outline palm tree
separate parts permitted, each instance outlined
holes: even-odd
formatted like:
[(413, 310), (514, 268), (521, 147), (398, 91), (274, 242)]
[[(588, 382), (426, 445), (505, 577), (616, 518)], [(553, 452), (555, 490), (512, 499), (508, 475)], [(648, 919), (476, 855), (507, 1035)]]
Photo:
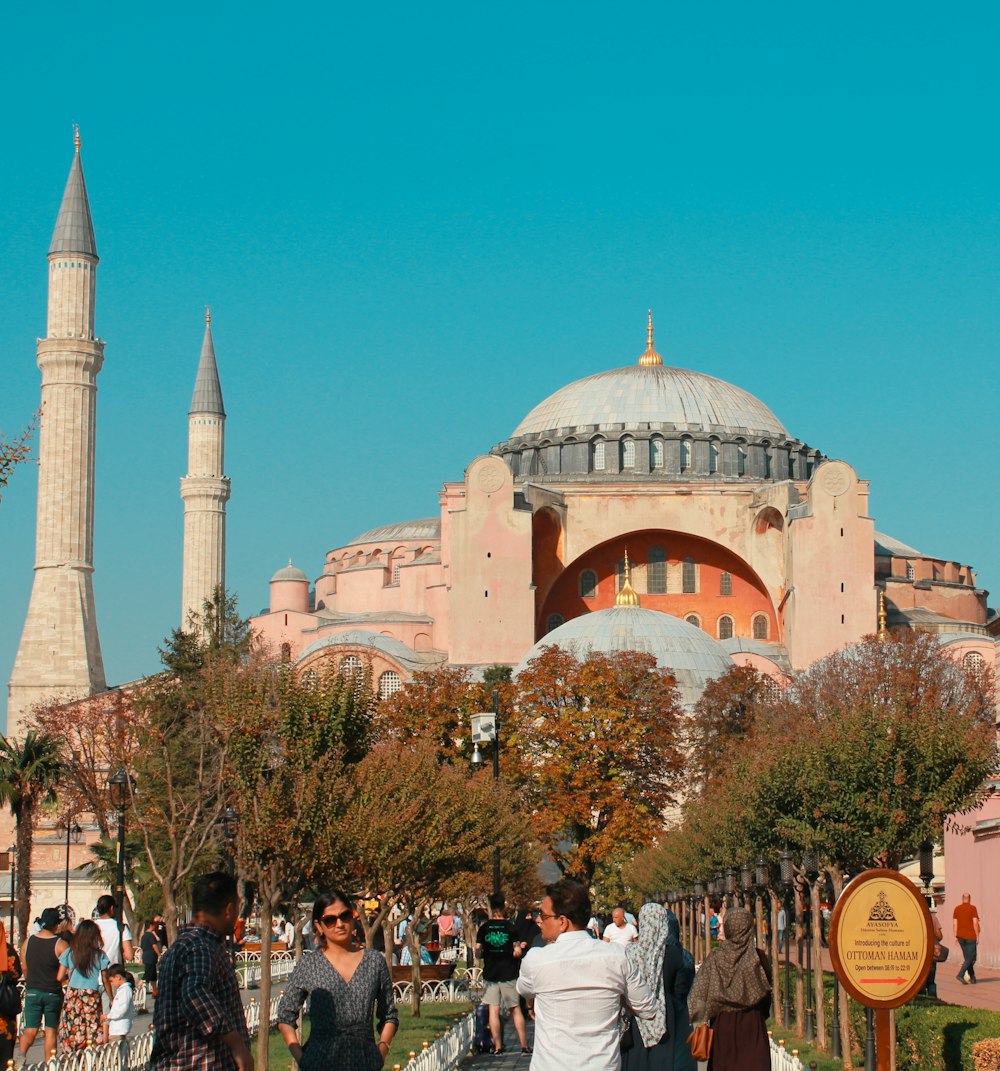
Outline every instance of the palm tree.
[(0, 806), (9, 805), (16, 824), (16, 878), (15, 907), (21, 935), (27, 935), (30, 916), (31, 872), (33, 837), (39, 805), (53, 803), (56, 797), (56, 787), (66, 771), (61, 752), (62, 740), (48, 733), (29, 730), (21, 742), (0, 736)]

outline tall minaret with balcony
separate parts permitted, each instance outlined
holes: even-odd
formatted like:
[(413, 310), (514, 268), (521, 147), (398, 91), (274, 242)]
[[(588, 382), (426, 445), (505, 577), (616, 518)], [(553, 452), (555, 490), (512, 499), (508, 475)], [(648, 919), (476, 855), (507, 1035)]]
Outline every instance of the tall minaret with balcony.
[(224, 457), (225, 413), (212, 336), (210, 311), (206, 310), (205, 333), (189, 416), (188, 455), (188, 474), (181, 479), (181, 495), (184, 505), (184, 530), (181, 628), (189, 628), (192, 613), (200, 618), (205, 603), (219, 586), (225, 586), (226, 504), (230, 496), (230, 480), (224, 476)]
[(75, 152), (49, 252), (47, 337), (38, 340), (37, 363), (41, 373), (41, 402), (38, 447), (38, 488), (34, 579), (27, 616), (9, 685), (7, 734), (21, 737), (24, 719), (35, 704), (56, 697), (77, 698), (106, 690), (93, 593), (94, 486), (97, 376), (103, 366), (104, 344), (94, 333), (97, 251), (80, 153), (79, 130), (75, 131)]

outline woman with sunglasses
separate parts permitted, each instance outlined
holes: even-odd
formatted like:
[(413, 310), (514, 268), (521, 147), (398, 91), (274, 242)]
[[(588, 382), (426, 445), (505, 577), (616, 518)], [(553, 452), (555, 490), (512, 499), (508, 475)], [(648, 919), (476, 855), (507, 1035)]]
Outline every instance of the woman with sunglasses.
[[(337, 890), (318, 896), (311, 913), (317, 951), (301, 958), (287, 984), (277, 1012), (278, 1028), (292, 1056), (303, 1071), (378, 1071), (383, 1065), (398, 1023), (390, 973), (383, 955), (373, 950), (355, 947), (355, 911), (350, 897)], [(296, 1026), (301, 1007), (309, 999), (310, 1035), (305, 1047), (300, 1044)], [(379, 1034), (377, 1043), (372, 1032), (373, 1010), (376, 1015)]]

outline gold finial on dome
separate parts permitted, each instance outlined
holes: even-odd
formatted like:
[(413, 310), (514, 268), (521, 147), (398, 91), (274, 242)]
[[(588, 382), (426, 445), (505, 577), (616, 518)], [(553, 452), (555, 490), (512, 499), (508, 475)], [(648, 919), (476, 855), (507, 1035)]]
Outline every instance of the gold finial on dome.
[(81, 141), (79, 124), (73, 123), (74, 135), (74, 145), (77, 152), (79, 152), (81, 145)]
[(626, 549), (624, 560), (624, 576), (621, 588), (617, 594), (615, 600), (615, 606), (640, 607), (640, 602), (639, 597), (632, 586), (631, 581), (631, 571), (627, 551)]
[(647, 339), (647, 347), (644, 353), (640, 357), (638, 363), (641, 366), (662, 366), (663, 362), (662, 358), (654, 348), (653, 337), (653, 319), (651, 309), (648, 312)]

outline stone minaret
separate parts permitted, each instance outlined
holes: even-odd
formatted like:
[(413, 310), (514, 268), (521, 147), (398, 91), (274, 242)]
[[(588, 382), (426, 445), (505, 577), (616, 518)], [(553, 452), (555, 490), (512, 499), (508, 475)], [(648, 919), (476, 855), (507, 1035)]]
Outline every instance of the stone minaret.
[(93, 561), (96, 377), (103, 364), (104, 343), (94, 335), (97, 252), (80, 154), (79, 131), (75, 135), (75, 152), (49, 252), (47, 337), (38, 340), (37, 361), (41, 374), (41, 412), (39, 434), (36, 551), (33, 584), (28, 611), (9, 687), (7, 735), (20, 736), (24, 718), (35, 704), (54, 697), (77, 698), (107, 689), (97, 627), (92, 583)]
[(224, 445), (225, 413), (212, 336), (210, 311), (206, 311), (205, 335), (189, 414), (188, 475), (181, 479), (181, 496), (184, 503), (184, 530), (181, 628), (188, 629), (191, 613), (201, 616), (204, 602), (211, 597), (217, 587), (225, 585), (225, 544), (226, 504), (230, 496), (230, 480), (224, 476)]

